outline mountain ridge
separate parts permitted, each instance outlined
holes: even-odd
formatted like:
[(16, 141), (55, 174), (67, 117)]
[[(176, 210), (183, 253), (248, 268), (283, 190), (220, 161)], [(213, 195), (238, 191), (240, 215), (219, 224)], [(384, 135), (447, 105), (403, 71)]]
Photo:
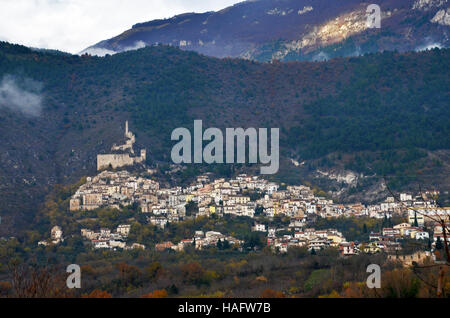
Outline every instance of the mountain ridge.
[(284, 61), (295, 60), (322, 60), (342, 56), (351, 56), (377, 52), (396, 50), (402, 52), (418, 50), (435, 46), (449, 47), (450, 10), (446, 0), (387, 0), (379, 1), (382, 19), (380, 29), (371, 29), (366, 26), (368, 3), (357, 0), (341, 2), (302, 0), (259, 0), (257, 1), (245, 1), (216, 12), (194, 13), (187, 13), (168, 18), (133, 24), (132, 28), (113, 38), (99, 42), (81, 52), (102, 55), (125, 51), (150, 45), (161, 44), (176, 46), (186, 50), (191, 50), (210, 56), (221, 57), (237, 57), (266, 62), (276, 59)]

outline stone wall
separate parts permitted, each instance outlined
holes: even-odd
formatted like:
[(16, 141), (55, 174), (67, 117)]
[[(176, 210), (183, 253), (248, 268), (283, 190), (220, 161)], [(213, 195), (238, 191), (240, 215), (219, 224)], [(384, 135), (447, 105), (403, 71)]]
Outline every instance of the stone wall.
[(120, 167), (132, 165), (136, 163), (141, 163), (145, 161), (146, 155), (141, 153), (141, 157), (132, 157), (128, 154), (101, 154), (97, 155), (97, 170), (101, 170), (107, 168), (111, 165), (112, 168), (115, 169)]
[(134, 162), (133, 158), (131, 158), (129, 154), (101, 154), (97, 155), (97, 170), (102, 170), (100, 169), (108, 168), (111, 164), (112, 168), (124, 167), (122, 166), (132, 165)]

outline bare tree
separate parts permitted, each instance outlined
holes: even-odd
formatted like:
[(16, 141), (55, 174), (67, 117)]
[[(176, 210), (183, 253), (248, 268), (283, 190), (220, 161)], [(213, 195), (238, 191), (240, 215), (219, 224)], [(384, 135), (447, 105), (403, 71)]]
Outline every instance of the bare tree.
[(13, 297), (24, 298), (52, 298), (73, 297), (72, 292), (67, 288), (65, 283), (66, 279), (64, 273), (53, 267), (47, 265), (40, 267), (23, 264), (12, 263), (10, 266), (13, 293)]
[[(386, 188), (392, 197), (407, 211), (411, 211), (424, 217), (424, 222), (426, 217), (438, 224), (442, 227), (443, 236), (445, 253), (446, 255), (444, 263), (434, 264), (435, 265), (420, 266), (414, 263), (413, 271), (419, 279), (428, 285), (436, 289), (437, 297), (443, 297), (443, 281), (445, 276), (446, 268), (450, 266), (450, 256), (447, 237), (447, 233), (450, 233), (450, 229), (447, 225), (447, 220), (439, 215), (439, 214), (432, 216), (422, 212), (416, 208), (407, 206), (391, 189), (388, 184), (385, 176), (384, 181)], [(439, 267), (438, 281), (436, 286), (424, 280), (418, 273), (416, 269), (431, 268), (434, 267)], [(425, 194), (423, 193), (420, 184), (419, 187), (419, 192), (422, 198), (426, 198)], [(442, 208), (438, 202), (437, 197), (432, 197), (433, 201), (435, 202), (438, 207)]]

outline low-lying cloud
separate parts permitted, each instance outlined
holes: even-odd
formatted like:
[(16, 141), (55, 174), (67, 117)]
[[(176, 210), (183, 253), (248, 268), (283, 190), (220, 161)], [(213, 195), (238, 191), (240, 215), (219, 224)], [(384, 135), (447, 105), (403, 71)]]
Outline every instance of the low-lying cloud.
[(442, 45), (441, 44), (437, 42), (432, 42), (434, 43), (429, 43), (416, 47), (415, 51), (418, 51), (416, 52), (431, 50), (435, 48), (441, 49), (442, 47)]
[(119, 48), (115, 51), (103, 48), (101, 48), (91, 47), (77, 54), (80, 54), (78, 55), (88, 54), (102, 57), (106, 55), (106, 54), (113, 55), (117, 53), (129, 51), (136, 50), (143, 48), (147, 46), (144, 41), (137, 41), (131, 46), (121, 47)]
[(4, 76), (0, 82), (0, 108), (6, 108), (16, 112), (18, 112), (28, 116), (39, 116), (42, 110), (42, 104), (43, 100), (42, 93), (42, 83), (26, 78), (17, 77), (9, 74)]

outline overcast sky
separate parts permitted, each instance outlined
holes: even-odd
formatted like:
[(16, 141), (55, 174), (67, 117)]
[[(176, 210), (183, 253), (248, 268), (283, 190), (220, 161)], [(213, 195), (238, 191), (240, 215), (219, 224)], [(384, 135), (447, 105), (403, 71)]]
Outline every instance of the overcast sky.
[(130, 28), (133, 24), (161, 18), (167, 18), (177, 14), (188, 12), (202, 12), (214, 10), (218, 10), (243, 0), (0, 0), (0, 40), (41, 48), (56, 49), (72, 53), (77, 53), (89, 46), (106, 39), (113, 37)]

